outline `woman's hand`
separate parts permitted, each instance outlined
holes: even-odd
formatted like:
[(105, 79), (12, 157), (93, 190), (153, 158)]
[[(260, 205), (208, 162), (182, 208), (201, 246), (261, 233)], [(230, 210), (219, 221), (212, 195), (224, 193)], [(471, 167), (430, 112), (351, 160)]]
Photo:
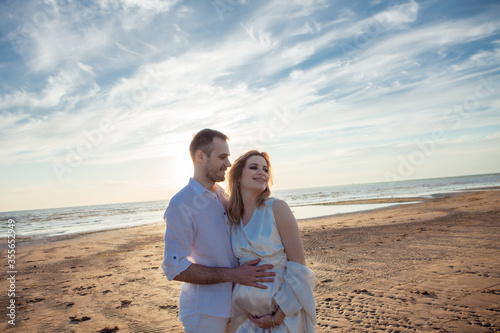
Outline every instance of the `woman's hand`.
[[(274, 325), (280, 325), (283, 321), (285, 319), (285, 315), (279, 306), (277, 310), (274, 314), (266, 315), (265, 315), (261, 317), (255, 317), (248, 313), (248, 317), (251, 322), (256, 326), (260, 328), (266, 329), (274, 327)], [(273, 315), (274, 317), (274, 322), (273, 319)]]
[(261, 317), (255, 317), (250, 314), (248, 314), (248, 317), (252, 323), (256, 326), (260, 328), (266, 329), (274, 327), (273, 326), (272, 319), (272, 315), (265, 315)]

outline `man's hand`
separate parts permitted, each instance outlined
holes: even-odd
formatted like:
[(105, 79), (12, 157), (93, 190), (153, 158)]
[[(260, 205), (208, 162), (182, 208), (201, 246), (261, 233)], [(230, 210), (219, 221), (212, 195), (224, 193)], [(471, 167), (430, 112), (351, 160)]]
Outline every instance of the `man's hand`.
[(275, 274), (277, 273), (266, 271), (274, 268), (274, 265), (268, 264), (257, 266), (261, 259), (256, 259), (243, 264), (236, 268), (231, 268), (209, 267), (193, 263), (189, 267), (174, 278), (174, 280), (196, 284), (213, 284), (227, 282), (231, 282), (263, 289), (267, 289), (267, 286), (257, 283), (258, 282), (273, 282)]
[(274, 268), (274, 266), (270, 264), (266, 264), (259, 266), (256, 265), (262, 260), (260, 259), (256, 259), (243, 264), (238, 267), (233, 269), (233, 275), (232, 282), (238, 283), (238, 284), (250, 286), (262, 289), (267, 289), (268, 287), (264, 285), (257, 283), (260, 282), (274, 282), (274, 277), (277, 273), (267, 271)]

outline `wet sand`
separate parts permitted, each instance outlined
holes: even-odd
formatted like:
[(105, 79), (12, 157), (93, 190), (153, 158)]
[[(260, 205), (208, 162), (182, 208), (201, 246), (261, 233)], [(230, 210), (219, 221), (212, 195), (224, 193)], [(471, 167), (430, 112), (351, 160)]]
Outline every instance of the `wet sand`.
[[(447, 195), (414, 203), (374, 210), (299, 221), (309, 267), (316, 272), (315, 295), (318, 319), (317, 332), (500, 332), (500, 191), (492, 189), (488, 191), (474, 191)], [(160, 267), (162, 261), (164, 223), (81, 235), (66, 239), (18, 242), (16, 246), (16, 326), (9, 325), (7, 314), (9, 282), (5, 267), (0, 274), (0, 287), (4, 294), (0, 299), (1, 330), (16, 332), (183, 332), (177, 318), (180, 283), (167, 281)], [(1, 258), (7, 263), (6, 240), (1, 243)]]

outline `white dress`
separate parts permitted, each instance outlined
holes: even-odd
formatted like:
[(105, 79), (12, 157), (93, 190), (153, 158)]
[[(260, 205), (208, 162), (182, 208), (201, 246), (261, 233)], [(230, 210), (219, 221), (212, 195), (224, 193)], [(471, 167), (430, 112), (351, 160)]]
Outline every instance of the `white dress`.
[[(274, 282), (264, 283), (269, 288), (263, 289), (236, 284), (233, 290), (232, 299), (232, 313), (230, 333), (269, 332), (253, 325), (248, 318), (248, 313), (258, 317), (274, 313), (279, 307), (274, 297), (283, 285), (287, 274), (287, 259), (276, 224), (272, 208), (274, 197), (267, 200), (263, 207), (255, 210), (252, 217), (245, 227), (242, 222), (233, 224), (232, 229), (232, 245), (234, 254), (238, 258), (240, 265), (257, 258), (261, 259), (259, 265), (266, 264), (273, 264), (275, 273)], [(311, 324), (311, 319), (303, 308), (290, 316), (288, 314), (278, 328), (273, 328), (271, 332), (284, 332), (293, 333), (310, 332), (315, 322)], [(311, 289), (310, 293), (306, 297), (315, 304)], [(314, 274), (304, 266), (295, 263), (312, 273), (312, 279), (314, 282)], [(314, 313), (314, 305), (312, 307)]]

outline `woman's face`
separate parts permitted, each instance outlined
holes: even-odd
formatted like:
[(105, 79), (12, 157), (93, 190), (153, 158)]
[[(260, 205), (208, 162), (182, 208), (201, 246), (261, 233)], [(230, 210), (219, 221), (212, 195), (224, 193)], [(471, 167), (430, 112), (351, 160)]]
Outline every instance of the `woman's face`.
[(255, 155), (250, 157), (246, 160), (246, 164), (244, 168), (241, 176), (240, 183), (241, 190), (259, 191), (259, 193), (264, 191), (268, 185), (269, 180), (268, 167), (266, 160), (261, 155)]

